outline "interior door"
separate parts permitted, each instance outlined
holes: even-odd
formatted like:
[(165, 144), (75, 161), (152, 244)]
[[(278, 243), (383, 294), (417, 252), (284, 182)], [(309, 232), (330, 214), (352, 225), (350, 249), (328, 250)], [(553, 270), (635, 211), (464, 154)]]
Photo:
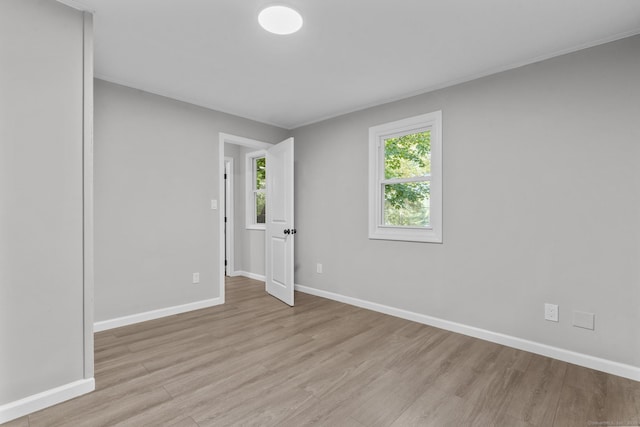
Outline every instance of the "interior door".
[(266, 242), (265, 255), (266, 291), (290, 306), (294, 306), (294, 237), (296, 233), (294, 226), (294, 141), (292, 137), (266, 150)]

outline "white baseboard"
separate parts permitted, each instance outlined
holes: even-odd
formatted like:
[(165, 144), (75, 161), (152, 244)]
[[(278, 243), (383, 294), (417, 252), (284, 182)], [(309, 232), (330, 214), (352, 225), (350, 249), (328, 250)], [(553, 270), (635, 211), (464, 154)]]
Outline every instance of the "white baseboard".
[(233, 276), (241, 276), (260, 281), (265, 281), (266, 279), (265, 275), (262, 275), (238, 270), (228, 275)]
[(94, 378), (90, 378), (77, 381), (39, 393), (24, 398), (10, 403), (6, 404), (0, 406), (0, 424), (16, 419), (29, 414), (54, 405), (90, 392), (95, 390), (95, 382)]
[(225, 303), (222, 298), (214, 298), (212, 299), (204, 300), (186, 304), (159, 309), (107, 320), (103, 321), (94, 322), (94, 332), (99, 332), (115, 328), (173, 315), (215, 306)]
[(297, 291), (310, 294), (405, 319), (446, 330), (477, 338), (556, 359), (570, 363), (634, 380), (640, 382), (640, 367), (633, 366), (564, 349), (471, 326), (401, 309), (342, 295), (301, 285), (294, 285)]

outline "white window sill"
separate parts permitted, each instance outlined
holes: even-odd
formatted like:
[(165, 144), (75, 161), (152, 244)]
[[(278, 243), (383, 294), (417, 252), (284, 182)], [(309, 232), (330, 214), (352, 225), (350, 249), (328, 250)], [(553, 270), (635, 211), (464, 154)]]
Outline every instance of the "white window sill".
[(381, 227), (376, 230), (369, 233), (369, 239), (376, 240), (384, 240), (403, 241), (429, 243), (442, 243), (442, 236), (437, 233), (432, 229), (420, 229)]

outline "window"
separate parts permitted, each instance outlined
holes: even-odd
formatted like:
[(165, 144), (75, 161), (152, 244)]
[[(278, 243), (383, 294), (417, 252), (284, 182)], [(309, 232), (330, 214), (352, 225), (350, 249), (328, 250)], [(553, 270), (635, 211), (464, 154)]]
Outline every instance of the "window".
[(264, 150), (250, 153), (246, 155), (246, 216), (246, 228), (251, 229), (265, 229), (266, 197), (266, 160)]
[(369, 185), (369, 239), (397, 240), (442, 243), (442, 140), (441, 111), (414, 117), (373, 127), (369, 131), (370, 172)]

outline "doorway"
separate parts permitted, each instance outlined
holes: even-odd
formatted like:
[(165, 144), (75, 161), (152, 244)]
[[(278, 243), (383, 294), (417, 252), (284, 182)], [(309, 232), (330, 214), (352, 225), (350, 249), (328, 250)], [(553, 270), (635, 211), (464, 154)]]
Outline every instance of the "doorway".
[(221, 201), (219, 218), (220, 230), (220, 258), (219, 292), (223, 303), (225, 298), (225, 278), (239, 275), (264, 281), (266, 292), (289, 305), (294, 306), (294, 236), (296, 232), (294, 225), (294, 178), (293, 137), (275, 145), (242, 137), (220, 133), (219, 144), (220, 197)]
[[(265, 232), (258, 229), (247, 229), (245, 212), (246, 194), (245, 170), (247, 167), (245, 159), (246, 153), (263, 151), (273, 145), (265, 142), (228, 134), (221, 133), (219, 138), (220, 148), (220, 200), (220, 233), (221, 239), (220, 254), (220, 295), (223, 301), (225, 293), (225, 277), (243, 276), (262, 281), (266, 280), (263, 274), (256, 274), (251, 271), (260, 268), (253, 268), (244, 261), (249, 257), (264, 257), (264, 245), (260, 236)], [(252, 246), (254, 251), (245, 250), (245, 246)]]

